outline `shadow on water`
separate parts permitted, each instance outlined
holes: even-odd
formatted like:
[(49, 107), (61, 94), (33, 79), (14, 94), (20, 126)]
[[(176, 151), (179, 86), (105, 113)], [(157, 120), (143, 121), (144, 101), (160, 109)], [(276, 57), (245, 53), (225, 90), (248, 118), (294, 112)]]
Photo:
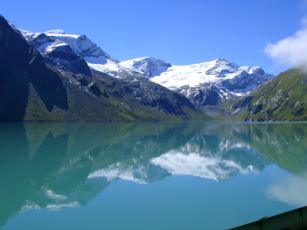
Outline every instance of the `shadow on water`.
[(205, 179), (226, 180), (236, 175), (263, 170), (266, 166), (274, 164), (294, 174), (303, 175), (307, 165), (307, 125), (301, 124), (212, 124), (202, 123), (166, 123), (144, 124), (129, 123), (123, 124), (81, 124), (53, 123), (41, 124), (37, 123), (21, 124), (0, 124), (0, 191), (0, 226), (4, 225), (10, 217), (25, 209), (36, 208), (58, 209), (75, 205), (84, 205), (104, 190), (109, 184), (118, 179), (129, 180), (139, 183), (149, 183), (161, 180), (172, 175), (187, 175), (200, 177)]

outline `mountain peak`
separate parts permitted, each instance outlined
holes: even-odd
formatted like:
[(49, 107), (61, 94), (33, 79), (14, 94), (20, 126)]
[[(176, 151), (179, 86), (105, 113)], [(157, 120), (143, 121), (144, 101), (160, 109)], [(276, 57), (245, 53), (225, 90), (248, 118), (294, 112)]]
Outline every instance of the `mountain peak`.
[[(83, 58), (88, 62), (94, 64), (104, 64), (108, 63), (108, 60), (117, 63), (117, 60), (111, 58), (111, 56), (103, 51), (99, 46), (92, 41), (86, 36), (84, 35), (71, 34), (65, 33), (63, 30), (57, 29), (55, 30), (51, 30), (41, 33), (37, 32), (33, 32), (22, 30), (21, 31), (26, 39), (36, 44), (36, 48), (43, 53), (48, 52), (47, 47), (51, 47), (52, 43), (57, 44), (60, 42), (64, 43), (70, 46), (73, 51), (78, 55)], [(44, 38), (37, 42), (37, 39), (44, 34)]]
[(227, 59), (223, 58), (217, 58), (213, 60), (215, 62), (220, 63), (218, 62), (230, 63)]
[(160, 59), (152, 57), (142, 57), (140, 58), (139, 58), (123, 61), (119, 63), (122, 66), (129, 69), (142, 74), (149, 78), (159, 75), (164, 72), (173, 65), (164, 61)]
[(0, 21), (4, 21), (6, 22), (8, 21), (4, 18), (6, 17), (3, 17), (0, 13)]
[[(218, 66), (229, 66), (236, 69), (240, 67), (236, 64), (224, 58), (217, 58), (211, 61), (208, 61), (211, 62), (213, 65)], [(208, 63), (208, 62), (204, 62), (207, 63)]]
[(43, 33), (50, 34), (66, 34), (64, 30), (60, 29), (56, 29), (54, 30), (50, 30)]

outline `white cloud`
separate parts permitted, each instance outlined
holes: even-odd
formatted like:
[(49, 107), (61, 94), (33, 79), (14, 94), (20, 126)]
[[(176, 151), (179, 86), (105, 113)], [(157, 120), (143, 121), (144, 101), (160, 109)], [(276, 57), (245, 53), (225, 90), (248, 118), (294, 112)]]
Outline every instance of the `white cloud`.
[(294, 176), (285, 178), (281, 181), (279, 181), (273, 184), (268, 188), (267, 193), (268, 197), (293, 206), (302, 206), (307, 204), (307, 176), (305, 175), (301, 177)]
[(273, 43), (266, 45), (265, 52), (272, 58), (276, 60), (287, 67), (307, 67), (307, 22), (305, 17), (302, 21), (302, 28), (293, 35), (283, 39), (274, 44)]

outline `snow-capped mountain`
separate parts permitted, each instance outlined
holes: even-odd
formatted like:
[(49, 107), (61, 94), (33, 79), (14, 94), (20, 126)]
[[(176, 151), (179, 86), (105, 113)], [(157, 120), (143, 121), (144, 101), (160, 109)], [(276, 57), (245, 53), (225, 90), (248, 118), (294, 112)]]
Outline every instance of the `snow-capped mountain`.
[[(70, 34), (66, 33), (62, 30), (52, 30), (41, 33), (37, 32), (33, 32), (22, 30), (21, 31), (24, 37), (29, 41), (33, 43), (36, 48), (43, 56), (51, 58), (54, 61), (59, 65), (64, 65), (64, 67), (67, 67), (67, 57), (63, 63), (63, 58), (54, 58), (52, 54), (56, 51), (65, 47), (66, 47), (66, 53), (70, 53), (71, 56), (76, 55), (81, 59), (85, 60), (87, 64), (90, 68), (100, 72), (106, 73), (114, 77), (119, 77), (122, 71), (126, 71), (118, 63), (118, 61), (102, 50), (99, 46), (89, 39), (86, 35), (82, 35)], [(68, 46), (71, 50), (67, 50)]]
[(157, 58), (147, 57), (133, 59), (120, 62), (113, 58), (105, 52), (96, 44), (84, 35), (68, 34), (61, 30), (51, 30), (43, 33), (39, 33), (26, 31), (22, 31), (23, 35), (28, 41), (32, 42), (39, 52), (50, 61), (71, 71), (88, 75), (93, 70), (110, 75), (112, 77), (124, 79), (127, 81), (134, 81), (142, 77), (183, 95), (189, 99), (194, 105), (202, 107), (219, 105), (243, 95), (246, 95), (262, 84), (274, 77), (267, 73), (260, 67), (239, 66), (224, 59), (219, 58), (212, 61), (189, 65), (173, 65)]
[(33, 40), (38, 38), (41, 40), (41, 44), (37, 48), (40, 52), (45, 53), (51, 51), (58, 46), (64, 45), (68, 44), (75, 52), (83, 58), (90, 63), (97, 64), (106, 64), (110, 60), (116, 62), (118, 62), (113, 59), (99, 47), (84, 35), (68, 34), (61, 30), (53, 30), (47, 31), (43, 33), (24, 31), (23, 29), (22, 34), (29, 40)]
[[(15, 107), (11, 110), (11, 104), (16, 95), (10, 89), (4, 92), (11, 92), (6, 96), (8, 113), (4, 113), (5, 119), (54, 120), (92, 120), (136, 120), (140, 119), (149, 120), (162, 120), (166, 119), (184, 120), (203, 115), (187, 98), (146, 79), (138, 73), (129, 73), (131, 70), (126, 70), (94, 43), (84, 36), (69, 34), (59, 31), (48, 31), (44, 33), (36, 33), (14, 29), (0, 16), (0, 34), (9, 34), (0, 38), (0, 43), (3, 47), (1, 66), (12, 68), (3, 74), (8, 81), (3, 83), (4, 88), (13, 86), (18, 88), (20, 104), (20, 112), (14, 111)], [(120, 67), (123, 71), (114, 70), (115, 76), (109, 71), (111, 65)], [(106, 67), (107, 71), (94, 71), (92, 66)], [(33, 93), (28, 98), (28, 90), (33, 82)], [(24, 115), (26, 106), (33, 108), (29, 110), (29, 114)], [(56, 105), (61, 111), (54, 109)], [(24, 44), (22, 48), (18, 43)], [(37, 97), (40, 102), (37, 104)], [(7, 46), (11, 44), (16, 46)]]
[(212, 61), (189, 65), (173, 65), (158, 59), (145, 57), (147, 58), (140, 58), (119, 62), (123, 66), (146, 76), (152, 81), (170, 89), (178, 92), (186, 96), (195, 104), (203, 106), (208, 105), (217, 105), (221, 100), (223, 101), (233, 97), (245, 95), (252, 91), (258, 86), (271, 79), (273, 75), (267, 73), (260, 67), (239, 66), (224, 59), (219, 58)]
[(143, 58), (138, 58), (130, 60), (120, 62), (119, 64), (124, 67), (130, 69), (143, 75), (149, 78), (160, 75), (162, 73), (172, 66), (170, 63), (165, 62), (162, 60), (151, 57), (141, 57)]
[(226, 86), (225, 82), (232, 82), (229, 80), (238, 79), (238, 78), (242, 79), (246, 76), (250, 77), (250, 81), (242, 85), (235, 86), (229, 87), (225, 87), (233, 91), (246, 92), (253, 88), (255, 84), (260, 83), (265, 80), (269, 77), (260, 67), (240, 67), (224, 59), (215, 59), (215, 60), (192, 65), (180, 66), (173, 66), (168, 69), (164, 72), (159, 75), (153, 77), (151, 80), (155, 82), (163, 85), (168, 88), (173, 89), (177, 89), (184, 86), (195, 87), (199, 86), (205, 83), (210, 83), (219, 84)]

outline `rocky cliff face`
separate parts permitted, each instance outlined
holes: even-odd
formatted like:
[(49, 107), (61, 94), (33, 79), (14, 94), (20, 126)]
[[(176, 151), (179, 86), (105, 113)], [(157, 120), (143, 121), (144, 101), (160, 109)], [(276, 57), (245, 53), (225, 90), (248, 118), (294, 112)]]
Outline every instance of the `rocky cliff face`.
[(66, 90), (59, 76), (46, 65), (41, 55), (31, 46), (27, 42), (19, 32), (12, 28), (4, 18), (0, 16), (0, 71), (1, 75), (0, 82), (0, 120), (5, 121), (13, 121), (22, 120), (26, 114), (26, 110), (31, 92), (32, 88), (44, 104), (47, 111), (51, 111), (56, 106), (64, 110), (68, 108)]

